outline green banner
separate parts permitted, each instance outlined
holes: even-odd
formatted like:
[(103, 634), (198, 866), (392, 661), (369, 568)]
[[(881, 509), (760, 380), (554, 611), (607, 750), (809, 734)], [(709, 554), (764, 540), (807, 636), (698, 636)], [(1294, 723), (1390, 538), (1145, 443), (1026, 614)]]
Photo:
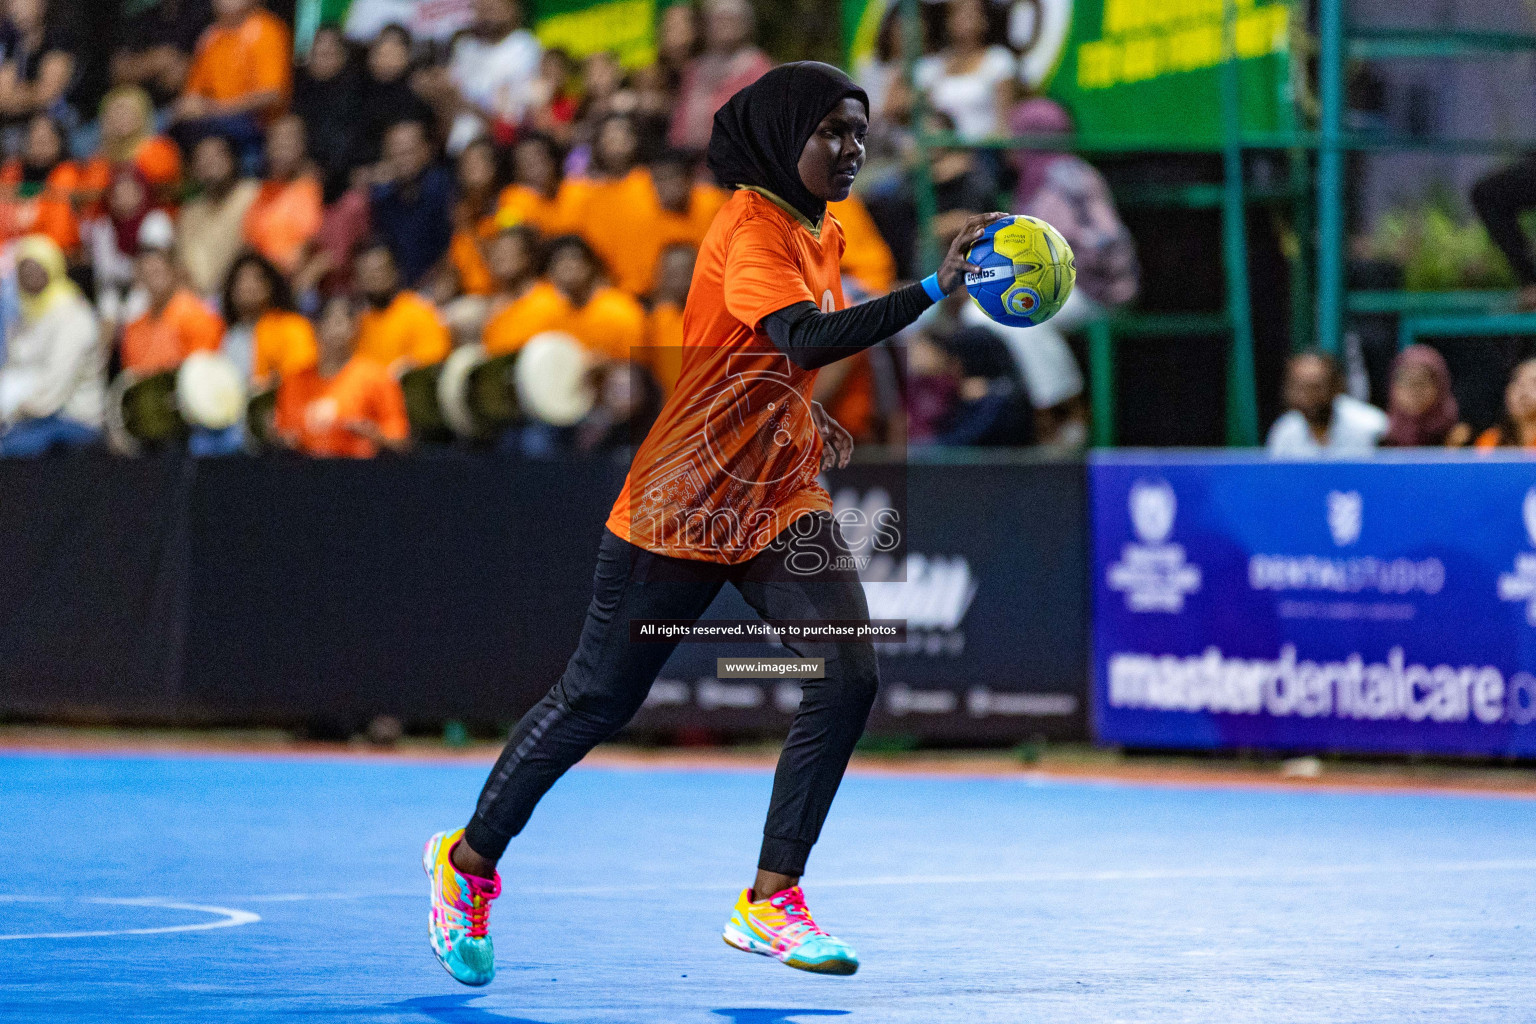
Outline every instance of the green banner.
[[(1055, 98), (1071, 111), (1081, 136), (1093, 140), (1129, 139), (1218, 148), (1222, 132), (1219, 82), (1224, 55), (1224, 0), (1017, 0), (1010, 13), (1010, 42), (1020, 56), (1022, 86)], [(1231, 0), (1236, 52), (1239, 63), (1241, 129), (1248, 133), (1282, 132), (1292, 126), (1289, 61), (1291, 12), (1289, 0)], [(872, 58), (881, 21), (896, 0), (843, 0), (842, 21), (849, 68)]]

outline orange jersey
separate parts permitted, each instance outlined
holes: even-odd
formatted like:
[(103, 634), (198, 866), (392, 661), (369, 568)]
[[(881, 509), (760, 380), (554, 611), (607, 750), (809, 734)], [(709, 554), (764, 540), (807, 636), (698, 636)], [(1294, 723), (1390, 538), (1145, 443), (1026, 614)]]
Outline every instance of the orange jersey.
[(824, 218), (819, 239), (798, 217), (754, 190), (739, 190), (714, 220), (701, 248), (684, 317), (682, 364), (677, 386), (639, 450), (607, 524), (614, 534), (654, 553), (734, 565), (751, 559), (801, 514), (831, 510), (830, 497), (818, 482), (822, 444), (809, 407), (817, 372), (800, 369), (776, 349), (760, 325), (766, 316), (802, 301), (829, 312), (843, 307), (839, 265), (843, 250), (842, 232), (834, 216)]
[(412, 292), (402, 290), (385, 310), (368, 309), (360, 316), (357, 354), (389, 369), (402, 360), (418, 366), (431, 365), (445, 360), (451, 348), (450, 334), (434, 306), (422, 297)]
[(270, 12), (259, 9), (252, 12), (235, 28), (227, 28), (216, 24), (208, 28), (200, 40), (186, 82), (185, 91), (219, 103), (235, 102), (261, 92), (276, 92), (287, 96), (291, 87), (292, 42), (289, 31), (283, 22)]
[(273, 376), (285, 379), (314, 367), (318, 359), (318, 347), (315, 333), (310, 321), (300, 314), (282, 311), (272, 311), (265, 314), (257, 321), (254, 331), (254, 358), (253, 377), (258, 381), (264, 381)]
[[(161, 136), (152, 136), (142, 141), (127, 162), (135, 168), (151, 189), (151, 201), (166, 200), (181, 181), (182, 165), (180, 150), (171, 139)], [(104, 156), (96, 156), (86, 163), (83, 173), (83, 189), (92, 203), (90, 216), (98, 216), (103, 212), (101, 204), (111, 182), (116, 165)]]
[(377, 445), (347, 427), (358, 422), (370, 423), (388, 440), (403, 440), (410, 435), (404, 395), (400, 385), (388, 371), (373, 360), (355, 356), (329, 380), (312, 367), (284, 380), (279, 390), (274, 420), (277, 431), (295, 438), (298, 449), (307, 454), (322, 457), (370, 458), (377, 454)]
[(486, 236), (484, 223), (480, 228), (473, 230), (462, 228), (455, 231), (451, 239), (448, 258), (457, 275), (460, 291), (466, 295), (487, 296), (495, 292), (495, 283), (485, 259), (483, 240)]
[(648, 294), (655, 286), (655, 275), (662, 254), (669, 246), (681, 244), (697, 249), (702, 243), (715, 216), (729, 198), (729, 193), (713, 185), (698, 184), (693, 186), (687, 211), (677, 212), (656, 206), (653, 220), (648, 230), (633, 240), (636, 253), (636, 262), (647, 267), (640, 294)]
[(574, 230), (587, 240), (603, 261), (615, 286), (633, 295), (643, 295), (650, 287), (656, 252), (648, 240), (654, 239), (659, 206), (649, 171), (641, 166), (619, 180), (576, 180), (566, 183), (571, 195), (569, 209)]
[(0, 207), (0, 235), (7, 239), (35, 233), (46, 235), (68, 255), (74, 255), (81, 242), (78, 214), (89, 198), (86, 192), (86, 177), (80, 165), (70, 161), (61, 162), (48, 175), (41, 189), (33, 191), (23, 188), (23, 173), (19, 161), (10, 161), (0, 171), (0, 185), (4, 185), (5, 201)]
[(188, 356), (197, 351), (217, 351), (222, 341), (225, 327), (223, 319), (192, 293), (183, 289), (175, 293), (161, 313), (147, 312), (124, 329), (121, 346), (123, 367), (146, 375), (176, 368)]
[(319, 179), (306, 174), (290, 182), (266, 181), (244, 217), (243, 234), (253, 248), (287, 276), (297, 270), (310, 245), (319, 234), (324, 212), (323, 191)]
[(669, 398), (675, 389), (681, 370), (684, 335), (684, 310), (673, 303), (659, 303), (647, 317), (645, 347), (637, 353), (636, 360), (648, 369), (661, 387), (664, 398)]
[(635, 300), (614, 288), (598, 287), (582, 307), (576, 308), (562, 291), (546, 281), (539, 281), (523, 296), (510, 304), (487, 323), (482, 344), (491, 355), (501, 356), (518, 351), (533, 337), (546, 331), (562, 331), (570, 334), (587, 349), (612, 360), (629, 360), (644, 343), (645, 313)]
[(547, 237), (568, 233), (574, 230), (573, 208), (581, 191), (575, 182), (565, 182), (560, 187), (554, 199), (549, 199), (533, 189), (516, 183), (504, 189), (500, 195), (494, 222), (497, 230), (527, 223)]
[(857, 280), (864, 289), (873, 294), (879, 295), (890, 291), (896, 276), (896, 267), (893, 254), (863, 202), (853, 194), (846, 199), (828, 206), (837, 218), (844, 231), (845, 249), (841, 270)]

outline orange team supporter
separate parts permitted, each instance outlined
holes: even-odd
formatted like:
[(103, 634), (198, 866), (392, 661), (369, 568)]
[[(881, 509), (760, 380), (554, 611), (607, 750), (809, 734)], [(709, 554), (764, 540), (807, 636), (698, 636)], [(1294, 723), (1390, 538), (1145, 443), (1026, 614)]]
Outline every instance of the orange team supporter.
[(389, 369), (403, 360), (418, 366), (432, 365), (444, 361), (452, 348), (450, 334), (434, 306), (412, 291), (400, 291), (385, 310), (368, 309), (359, 317), (359, 337), (356, 354)]
[(475, 229), (458, 228), (453, 234), (448, 255), (450, 263), (457, 273), (460, 289), (465, 295), (488, 296), (495, 292), (495, 283), (485, 259), (482, 242), (495, 233), (496, 218), (487, 218)]
[(500, 194), (495, 222), (496, 229), (515, 226), (521, 223), (530, 224), (547, 237), (575, 231), (573, 208), (583, 194), (582, 183), (567, 180), (561, 184), (554, 199), (549, 199), (534, 189), (518, 183), (506, 187)]
[(264, 382), (272, 377), (286, 379), (312, 368), (318, 363), (318, 348), (314, 328), (306, 317), (296, 313), (279, 310), (271, 310), (261, 316), (254, 328), (254, 355), (253, 378)]
[[(182, 175), (182, 163), (179, 149), (171, 139), (155, 135), (140, 143), (127, 163), (131, 164), (149, 187), (153, 201), (164, 199), (179, 185)], [(105, 156), (98, 155), (86, 163), (82, 172), (82, 191), (91, 203), (89, 216), (95, 217), (102, 213), (101, 200), (110, 187), (116, 164)]]
[(828, 204), (827, 208), (838, 219), (843, 231), (846, 247), (842, 262), (843, 272), (856, 279), (862, 287), (873, 295), (881, 295), (890, 291), (895, 281), (896, 271), (894, 256), (864, 204), (856, 195), (850, 195), (846, 200)]
[(659, 206), (649, 172), (645, 167), (638, 167), (617, 181), (570, 180), (572, 228), (587, 240), (607, 267), (615, 286), (632, 295), (642, 295), (649, 289), (659, 248), (653, 252), (648, 240), (656, 234)]
[(238, 27), (228, 28), (215, 24), (207, 29), (200, 40), (186, 81), (185, 92), (222, 104), (238, 101), (254, 94), (271, 91), (287, 96), (291, 88), (292, 45), (289, 30), (279, 18), (264, 9), (255, 8)]
[(633, 298), (615, 288), (599, 286), (584, 306), (577, 310), (566, 295), (548, 281), (539, 281), (523, 296), (508, 306), (487, 324), (483, 338), (483, 346), (492, 355), (506, 355), (518, 351), (533, 337), (545, 331), (565, 331), (586, 348), (609, 359), (628, 361), (645, 340), (645, 313)]
[(46, 235), (68, 255), (74, 255), (80, 247), (80, 226), (77, 212), (85, 201), (85, 182), (81, 167), (72, 161), (60, 162), (47, 176), (40, 190), (33, 191), (24, 187), (22, 166), (20, 160), (11, 160), (0, 171), (0, 186), (4, 187), (7, 198), (0, 223), (4, 237), (8, 239), (36, 233)]
[(410, 434), (403, 390), (388, 370), (375, 361), (355, 354), (333, 378), (325, 379), (314, 366), (285, 379), (279, 389), (274, 420), (278, 432), (296, 437), (297, 447), (306, 454), (320, 457), (371, 458), (377, 454), (377, 445), (343, 426), (347, 422), (364, 421), (372, 422), (384, 438), (404, 441)]
[(188, 290), (178, 290), (158, 315), (152, 309), (125, 328), (122, 340), (122, 360), (124, 368), (146, 375), (176, 368), (190, 354), (200, 351), (218, 351), (226, 328), (222, 318)]
[(263, 181), (257, 197), (245, 215), (243, 229), (245, 237), (252, 247), (286, 275), (291, 274), (298, 268), (310, 244), (318, 236), (324, 213), (323, 189), (318, 179), (310, 175), (303, 175), (291, 181)]
[(684, 340), (684, 310), (671, 301), (658, 304), (648, 315), (646, 325), (646, 346), (637, 353), (637, 360), (649, 370), (662, 388), (664, 398), (670, 398), (675, 388), (681, 369)]
[(647, 265), (643, 285), (637, 294), (647, 294), (655, 287), (655, 273), (662, 252), (673, 244), (686, 244), (696, 249), (700, 246), (715, 216), (728, 200), (730, 193), (715, 186), (699, 183), (692, 187), (687, 211), (680, 213), (665, 208), (653, 197), (654, 221), (644, 236), (637, 236), (632, 242), (646, 247), (637, 260)]
[[(816, 234), (802, 218), (755, 191), (743, 188), (732, 196), (713, 223), (700, 250), (684, 319), (684, 355), (676, 388), (640, 449), (606, 526), (618, 536), (657, 554), (738, 565), (760, 553), (784, 527), (803, 514), (832, 510), (830, 496), (817, 482), (822, 444), (808, 408), (818, 371), (800, 369), (777, 350), (760, 324), (770, 314), (805, 300), (828, 312), (844, 307), (839, 268), (844, 243), (836, 218), (826, 217)], [(744, 527), (707, 541), (692, 526), (718, 515)], [(729, 393), (735, 396), (727, 423), (709, 417), (714, 400)]]

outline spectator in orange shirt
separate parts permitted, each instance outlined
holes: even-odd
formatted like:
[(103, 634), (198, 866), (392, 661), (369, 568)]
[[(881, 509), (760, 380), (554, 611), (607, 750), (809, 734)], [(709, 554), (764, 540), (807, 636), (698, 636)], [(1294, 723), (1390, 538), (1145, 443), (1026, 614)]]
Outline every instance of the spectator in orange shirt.
[(324, 212), (323, 186), (316, 169), (308, 158), (304, 123), (296, 115), (286, 115), (272, 125), (267, 134), (267, 174), (244, 218), (243, 231), (246, 242), (286, 275), (294, 273), (309, 255), (320, 229)]
[(656, 284), (659, 261), (664, 250), (673, 245), (685, 245), (697, 251), (715, 216), (729, 197), (729, 193), (713, 184), (698, 181), (696, 161), (687, 154), (673, 149), (649, 165), (657, 204), (654, 228), (643, 240), (654, 247), (648, 284), (642, 293), (647, 295)]
[(279, 390), (275, 418), (276, 433), (291, 447), (307, 455), (319, 457), (372, 458), (382, 449), (402, 453), (409, 448), (409, 424), (402, 388), (386, 368), (354, 351), (360, 337), (357, 319), (348, 300), (337, 296), (326, 302), (319, 325), (319, 364), (285, 378)]
[(108, 92), (100, 106), (101, 143), (97, 155), (88, 162), (83, 173), (88, 202), (93, 204), (88, 216), (100, 215), (102, 201), (117, 168), (125, 165), (134, 168), (152, 191), (152, 198), (157, 204), (173, 201), (182, 176), (182, 163), (180, 151), (172, 140), (154, 133), (154, 110), (150, 96), (139, 86), (123, 86)]
[(574, 183), (562, 181), (564, 153), (554, 139), (546, 135), (531, 134), (522, 138), (513, 149), (513, 183), (501, 192), (497, 217), (498, 227), (507, 227), (526, 222), (548, 237), (562, 234), (574, 229), (570, 208), (575, 195)]
[(683, 318), (697, 255), (696, 249), (684, 243), (676, 243), (663, 250), (658, 266), (656, 287), (653, 292), (653, 304), (647, 317), (645, 346), (640, 352), (637, 360), (645, 365), (660, 386), (664, 398), (670, 397), (680, 374), (684, 342)]
[(288, 377), (313, 367), (319, 359), (314, 329), (308, 319), (296, 312), (288, 283), (275, 266), (258, 254), (248, 253), (235, 262), (225, 288), (222, 307), (229, 322), (222, 348), (250, 378), (257, 391), (267, 390)]
[(219, 350), (224, 332), (224, 321), (191, 291), (178, 285), (176, 268), (170, 253), (162, 248), (142, 251), (137, 260), (139, 283), (148, 297), (149, 311), (125, 327), (121, 350), (123, 367), (143, 375), (149, 375), (176, 368), (192, 352)]
[(493, 317), (528, 293), (537, 283), (544, 270), (543, 243), (538, 231), (529, 224), (518, 224), (500, 231), (487, 243), (486, 252), (487, 265), (493, 282), (493, 289), (486, 316)]
[(178, 132), (184, 136), (183, 145), (212, 130), (233, 138), (248, 162), (259, 157), (263, 124), (269, 123), (287, 105), (291, 89), (292, 37), (285, 23), (263, 8), (261, 0), (214, 0), (215, 23), (201, 37), (181, 96), (173, 110)]
[(489, 139), (480, 139), (468, 145), (459, 156), (457, 163), (457, 195), (454, 205), (454, 231), (449, 250), (450, 279), (439, 292), (445, 298), (457, 295), (488, 296), (495, 288), (486, 261), (484, 242), (497, 232), (496, 218), (503, 182), (498, 154)]
[(654, 235), (657, 229), (658, 203), (649, 171), (638, 163), (640, 140), (632, 117), (615, 113), (603, 119), (596, 130), (588, 178), (573, 183), (572, 214), (575, 230), (590, 243), (611, 274), (611, 283), (633, 296), (649, 291), (657, 252), (642, 241)]
[(508, 306), (488, 323), (482, 344), (492, 356), (517, 352), (533, 337), (545, 331), (565, 331), (601, 360), (627, 361), (644, 342), (645, 313), (636, 301), (623, 291), (603, 284), (603, 265), (589, 244), (579, 236), (567, 235), (550, 241), (547, 251), (547, 279), (534, 285), (524, 296)]
[(59, 124), (47, 115), (37, 115), (29, 123), (22, 157), (8, 162), (0, 172), (0, 185), (4, 186), (6, 200), (0, 215), (5, 240), (35, 233), (49, 236), (71, 259), (78, 255), (80, 244), (80, 228), (77, 212), (83, 201), (81, 168), (66, 157), (65, 140)]
[(451, 348), (450, 333), (433, 305), (416, 293), (400, 288), (400, 277), (390, 248), (384, 241), (375, 239), (358, 253), (355, 263), (355, 284), (367, 307), (360, 316), (356, 352), (359, 357), (370, 359), (393, 372), (439, 363), (447, 357)]
[(1516, 366), (1511, 375), (1505, 394), (1505, 416), (1501, 422), (1483, 432), (1476, 441), (1476, 449), (1487, 450), (1504, 447), (1536, 449), (1536, 359), (1527, 359)]

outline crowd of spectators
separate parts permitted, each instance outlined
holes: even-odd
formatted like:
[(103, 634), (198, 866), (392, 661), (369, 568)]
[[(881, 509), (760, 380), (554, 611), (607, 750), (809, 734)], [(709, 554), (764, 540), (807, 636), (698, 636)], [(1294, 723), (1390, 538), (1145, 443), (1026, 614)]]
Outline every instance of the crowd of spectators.
[[(747, 0), (671, 4), (659, 13), (656, 62), (628, 68), (609, 52), (580, 57), (540, 46), (515, 0), (474, 0), (472, 23), (445, 44), (415, 40), (401, 24), (378, 25), (365, 39), (325, 24), (297, 55), (291, 26), (257, 0), (166, 0), (136, 5), (109, 63), (110, 81), (100, 101), (83, 101), (80, 61), (43, 0), (0, 0), (0, 322), (0, 455), (28, 455), (97, 443), (121, 393), (108, 382), (168, 375), (194, 353), (222, 353), (268, 402), (268, 442), (316, 455), (364, 456), (429, 440), (407, 417), (402, 377), (476, 344), (490, 357), (512, 354), (544, 331), (566, 332), (588, 353), (596, 379), (620, 369), (663, 398), (675, 380), (694, 251), (727, 195), (710, 180), (700, 160), (717, 106), (769, 68)], [(1007, 207), (1048, 217), (1074, 244), (1082, 277), (1078, 296), (1056, 325), (1024, 331), (1000, 329), (959, 298), (938, 306), (903, 338), (827, 369), (816, 396), (862, 443), (1046, 444), (1070, 451), (1086, 443), (1083, 374), (1062, 332), (1133, 297), (1138, 276), (1134, 248), (1095, 169), (1068, 153), (991, 154), (960, 148), (932, 153), (938, 244), (972, 212)], [(921, 246), (913, 187), (912, 99), (897, 73), (898, 34), (887, 25), (878, 57), (856, 72), (873, 99), (870, 161), (857, 195), (831, 207), (847, 238), (845, 292), (855, 302), (915, 277)], [(931, 128), (969, 139), (1015, 131), (1039, 134), (1071, 130), (1065, 110), (1029, 92), (984, 0), (949, 0), (915, 79), (930, 101)], [(629, 435), (611, 427), (644, 409), (627, 387), (598, 386), (593, 423), (555, 435), (557, 448), (622, 444)], [(252, 443), (248, 426), (191, 437), (202, 455), (244, 450)], [(497, 443), (527, 446), (528, 438), (512, 430)]]

